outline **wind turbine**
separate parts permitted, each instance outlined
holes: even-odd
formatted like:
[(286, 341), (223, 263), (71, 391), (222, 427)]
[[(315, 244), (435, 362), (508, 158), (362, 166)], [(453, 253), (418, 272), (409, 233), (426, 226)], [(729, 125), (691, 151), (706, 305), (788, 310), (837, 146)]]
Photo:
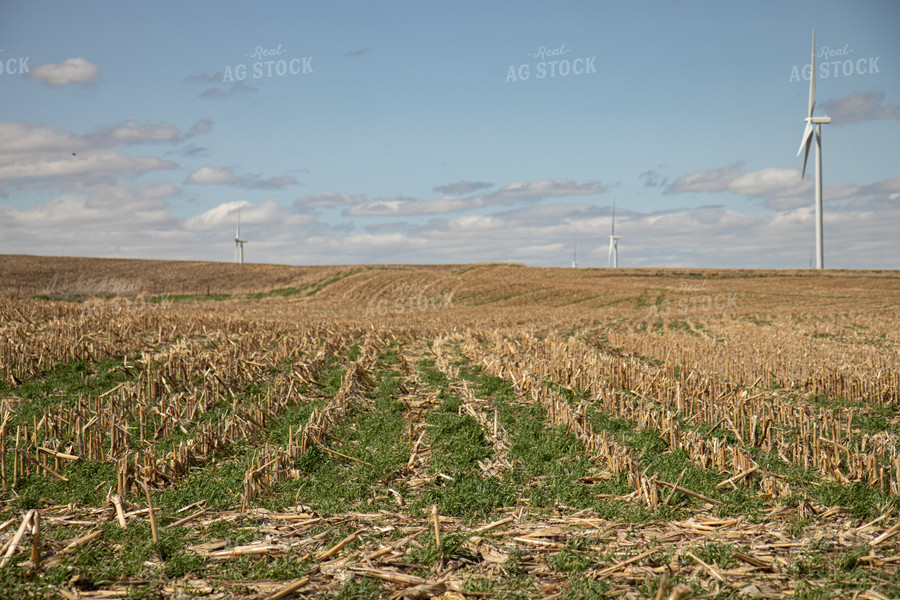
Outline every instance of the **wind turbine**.
[(573, 255), (572, 268), (577, 268), (580, 263), (577, 260), (577, 240), (573, 249)]
[(797, 157), (805, 150), (803, 169), (801, 173), (801, 180), (805, 175), (805, 170), (815, 124), (816, 152), (815, 210), (816, 232), (816, 269), (824, 269), (823, 233), (822, 200), (821, 145), (821, 124), (831, 124), (831, 118), (827, 116), (819, 117), (813, 117), (816, 98), (815, 69), (815, 31), (813, 27), (812, 42), (810, 84), (808, 111), (808, 115), (806, 119), (806, 125), (800, 147), (797, 153)]
[(240, 262), (242, 265), (244, 261), (244, 256), (243, 247), (247, 240), (240, 237), (240, 207), (239, 209), (237, 226), (235, 240), (235, 262)]
[(608, 268), (611, 261), (614, 268), (618, 268), (618, 258), (617, 243), (621, 236), (616, 236), (614, 231), (615, 217), (615, 202), (613, 208), (611, 228), (610, 243), (608, 258)]

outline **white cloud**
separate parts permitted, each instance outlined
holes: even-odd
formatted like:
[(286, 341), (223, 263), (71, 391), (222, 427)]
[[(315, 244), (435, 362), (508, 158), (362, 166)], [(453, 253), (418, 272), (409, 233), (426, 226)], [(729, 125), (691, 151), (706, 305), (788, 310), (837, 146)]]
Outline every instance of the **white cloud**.
[(25, 210), (10, 208), (7, 217), (9, 224), (15, 227), (25, 228), (39, 237), (49, 231), (58, 231), (64, 237), (85, 235), (85, 240), (91, 240), (95, 234), (112, 235), (164, 225), (172, 225), (176, 220), (169, 210), (166, 198), (175, 192), (174, 188), (165, 184), (139, 187), (131, 187), (119, 184), (102, 183), (79, 186), (77, 190), (59, 195), (46, 202)]
[(190, 174), (186, 179), (185, 183), (201, 185), (225, 185), (235, 182), (235, 177), (229, 168), (221, 167), (203, 166)]
[(64, 63), (50, 63), (36, 67), (30, 70), (29, 76), (42, 81), (46, 85), (52, 87), (58, 87), (70, 85), (90, 86), (95, 84), (102, 75), (98, 67), (83, 57), (65, 59)]
[(141, 173), (149, 171), (175, 168), (175, 163), (151, 157), (134, 157), (107, 150), (97, 150), (79, 153), (75, 156), (63, 153), (50, 156), (44, 159), (6, 160), (0, 164), (0, 180), (13, 180), (42, 177), (97, 177), (105, 175), (118, 174)]
[(10, 122), (0, 122), (0, 160), (4, 160), (3, 155), (19, 155), (31, 153), (62, 152), (69, 152), (81, 149), (86, 146), (85, 142), (68, 133), (64, 133), (47, 126), (33, 126), (22, 123)]
[[(172, 216), (166, 203), (178, 189), (168, 184), (153, 184), (139, 189), (95, 185), (62, 195), (29, 211), (0, 206), (0, 232), (10, 253), (37, 249), (46, 254), (116, 255), (232, 261), (237, 213), (241, 209), (241, 233), (250, 240), (245, 251), (248, 261), (292, 264), (451, 263), (502, 261), (548, 266), (569, 266), (575, 239), (582, 267), (606, 266), (610, 207), (562, 202), (517, 206), (498, 212), (437, 218), (415, 225), (398, 221), (378, 228), (332, 227), (300, 212), (298, 206), (285, 207), (270, 199), (257, 204), (244, 200), (224, 203), (181, 221)], [(806, 268), (813, 243), (812, 202), (805, 205), (751, 217), (722, 206), (649, 212), (618, 206), (616, 232), (623, 236), (618, 245), (621, 266)], [(826, 210), (826, 264), (833, 268), (850, 267), (900, 268), (900, 242), (893, 231), (900, 220), (900, 202), (886, 199), (900, 190), (900, 180), (887, 180), (866, 187), (871, 194), (865, 202), (835, 203)]]
[(184, 222), (184, 229), (192, 231), (218, 231), (235, 228), (239, 211), (241, 220), (242, 234), (245, 227), (267, 227), (276, 232), (283, 227), (291, 227), (301, 225), (310, 221), (312, 216), (294, 213), (270, 198), (259, 204), (254, 204), (248, 201), (236, 201), (221, 204), (200, 214), (187, 218)]
[(799, 170), (795, 169), (771, 168), (766, 168), (761, 170), (740, 175), (726, 184), (726, 189), (738, 194), (750, 196), (782, 198), (804, 193), (811, 189), (812, 184), (809, 179), (801, 179)]
[(64, 182), (69, 190), (75, 182), (117, 175), (137, 175), (153, 171), (173, 169), (177, 166), (170, 161), (152, 157), (136, 157), (118, 152), (109, 147), (134, 139), (138, 136), (171, 136), (174, 128), (170, 125), (138, 127), (131, 130), (133, 135), (112, 136), (108, 134), (115, 131), (128, 131), (127, 127), (114, 126), (106, 129), (104, 133), (79, 136), (46, 126), (37, 126), (12, 122), (0, 122), (0, 181), (14, 182), (13, 185), (34, 188), (59, 186)]

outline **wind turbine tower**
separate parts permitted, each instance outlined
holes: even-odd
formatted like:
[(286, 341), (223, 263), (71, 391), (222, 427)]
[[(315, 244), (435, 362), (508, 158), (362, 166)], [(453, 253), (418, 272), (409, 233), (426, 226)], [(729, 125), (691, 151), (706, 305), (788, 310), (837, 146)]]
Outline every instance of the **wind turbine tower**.
[(239, 207), (237, 227), (235, 238), (235, 262), (240, 262), (238, 263), (243, 264), (244, 260), (244, 245), (247, 241), (246, 239), (242, 239), (240, 235), (240, 209)]
[(805, 171), (810, 147), (812, 143), (812, 136), (814, 129), (816, 138), (815, 201), (816, 243), (816, 269), (824, 269), (822, 199), (821, 124), (831, 124), (831, 118), (827, 116), (819, 117), (813, 116), (816, 99), (815, 68), (815, 56), (816, 52), (815, 39), (815, 30), (813, 27), (812, 42), (811, 65), (808, 115), (805, 120), (806, 126), (797, 156), (805, 150), (801, 179), (805, 176)]
[(577, 268), (580, 263), (577, 260), (577, 240), (573, 249), (573, 255), (572, 268)]
[(617, 243), (621, 236), (616, 236), (614, 231), (615, 219), (615, 202), (613, 208), (611, 228), (610, 243), (608, 257), (608, 268), (612, 262), (612, 267), (618, 268), (618, 245)]

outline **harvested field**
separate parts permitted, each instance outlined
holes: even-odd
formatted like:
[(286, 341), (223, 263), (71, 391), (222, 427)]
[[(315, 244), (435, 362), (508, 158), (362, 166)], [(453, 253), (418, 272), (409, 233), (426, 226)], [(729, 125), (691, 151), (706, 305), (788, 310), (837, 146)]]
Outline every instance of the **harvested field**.
[(0, 597), (131, 598), (871, 598), (900, 598), (900, 274), (893, 272), (815, 272), (553, 269), (500, 265), (302, 267), (7, 257), (0, 270)]

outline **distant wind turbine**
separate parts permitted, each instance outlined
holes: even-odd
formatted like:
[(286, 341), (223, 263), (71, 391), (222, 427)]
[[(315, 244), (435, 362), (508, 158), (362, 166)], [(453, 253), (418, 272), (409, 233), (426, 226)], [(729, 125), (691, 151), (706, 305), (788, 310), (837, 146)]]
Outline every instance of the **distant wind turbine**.
[(615, 219), (615, 202), (613, 208), (611, 228), (610, 243), (608, 258), (608, 268), (611, 262), (614, 268), (618, 268), (618, 248), (617, 243), (621, 236), (616, 236), (614, 231)]
[(577, 268), (580, 263), (577, 260), (577, 242), (576, 240), (573, 250), (573, 255), (572, 268)]
[(808, 115), (805, 120), (806, 125), (800, 147), (797, 153), (798, 157), (805, 150), (803, 169), (801, 173), (801, 178), (805, 177), (805, 171), (814, 128), (816, 141), (816, 156), (815, 207), (816, 235), (816, 269), (824, 269), (823, 228), (822, 180), (821, 143), (821, 124), (831, 124), (831, 118), (827, 116), (819, 117), (812, 117), (816, 101), (815, 64), (815, 31), (813, 27), (812, 42), (811, 65)]
[(239, 209), (237, 226), (235, 240), (235, 262), (240, 262), (238, 263), (243, 264), (244, 260), (244, 245), (248, 240), (240, 238), (240, 207)]

